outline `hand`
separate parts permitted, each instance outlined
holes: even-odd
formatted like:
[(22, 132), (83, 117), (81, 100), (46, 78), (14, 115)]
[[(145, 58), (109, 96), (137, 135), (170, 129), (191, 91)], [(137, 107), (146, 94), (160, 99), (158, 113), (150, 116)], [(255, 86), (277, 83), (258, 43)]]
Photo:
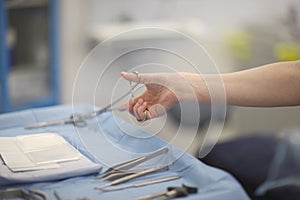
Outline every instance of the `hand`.
[[(173, 107), (184, 97), (187, 90), (186, 84), (183, 83), (188, 83), (185, 78), (183, 73), (161, 73), (155, 74), (143, 73), (145, 74), (140, 74), (141, 78), (140, 82), (146, 86), (146, 91), (140, 95), (129, 101), (128, 106), (128, 110), (131, 114), (135, 116), (138, 121), (142, 121), (146, 119), (150, 119), (162, 116), (167, 111)], [(120, 75), (128, 81), (137, 82), (138, 77), (134, 73), (130, 73), (122, 72)]]

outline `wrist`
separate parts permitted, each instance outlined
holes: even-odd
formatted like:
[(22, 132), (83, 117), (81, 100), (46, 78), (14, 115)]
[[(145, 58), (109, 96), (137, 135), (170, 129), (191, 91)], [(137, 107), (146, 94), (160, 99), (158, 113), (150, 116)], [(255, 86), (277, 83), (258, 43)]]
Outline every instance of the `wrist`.
[(193, 102), (202, 103), (207, 102), (210, 100), (206, 97), (209, 96), (207, 87), (205, 79), (203, 76), (204, 75), (193, 73), (182, 72), (178, 73), (183, 77), (185, 83), (182, 84), (185, 85), (185, 88), (182, 94), (180, 97), (179, 101)]

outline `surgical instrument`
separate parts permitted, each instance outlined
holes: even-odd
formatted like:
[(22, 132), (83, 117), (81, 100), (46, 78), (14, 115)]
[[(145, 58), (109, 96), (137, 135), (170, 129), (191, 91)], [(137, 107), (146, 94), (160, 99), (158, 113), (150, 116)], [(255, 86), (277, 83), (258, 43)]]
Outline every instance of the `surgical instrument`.
[(144, 186), (159, 183), (173, 180), (178, 179), (181, 177), (177, 175), (173, 175), (175, 176), (170, 176), (162, 178), (155, 179), (151, 180), (148, 180), (141, 182), (130, 184), (125, 185), (116, 187), (104, 188), (98, 188), (101, 190), (105, 192), (120, 190), (125, 189), (131, 188)]
[(183, 184), (182, 187), (168, 187), (166, 191), (164, 191), (141, 197), (134, 199), (137, 200), (165, 200), (172, 199), (178, 197), (185, 197), (192, 193), (197, 193), (198, 191), (198, 189), (194, 187), (187, 186)]
[(170, 165), (171, 164), (157, 167), (153, 167), (144, 169), (137, 169), (129, 170), (129, 169), (138, 165), (148, 160), (166, 153), (170, 150), (166, 147), (163, 148), (158, 150), (151, 153), (131, 160), (112, 166), (101, 175), (99, 176), (100, 180), (110, 180), (111, 182), (101, 186), (94, 188), (97, 189), (103, 189), (103, 188), (122, 183), (141, 176), (146, 175), (150, 173), (156, 172), (168, 169)]
[(57, 191), (54, 191), (54, 196), (55, 196), (57, 200), (63, 200)]
[(27, 200), (49, 200), (49, 198), (47, 194), (39, 190), (35, 190), (31, 189), (27, 191), (21, 188), (8, 188), (10, 189), (1, 190), (0, 193), (0, 199), (12, 199), (21, 198)]
[(163, 170), (167, 170), (169, 168), (168, 164), (167, 166), (154, 167), (146, 169), (143, 170), (137, 173), (131, 174), (125, 176), (108, 183), (97, 187), (94, 188), (100, 190), (107, 187), (119, 184), (130, 180), (141, 176), (146, 175), (150, 173), (151, 173)]
[[(115, 178), (115, 177), (119, 178), (121, 176), (127, 175), (131, 173), (131, 174), (136, 172), (134, 171), (128, 171), (128, 169), (129, 169), (140, 164), (160, 155), (167, 153), (170, 150), (167, 147), (160, 149), (151, 153), (134, 159), (118, 164), (113, 166), (106, 170), (103, 174), (98, 177), (99, 178), (102, 180), (111, 180)], [(139, 170), (135, 171), (138, 172), (138, 171)]]
[(103, 181), (107, 180), (112, 181), (125, 176), (130, 175), (137, 173), (138, 173), (144, 170), (145, 169), (137, 169), (133, 170), (125, 170), (112, 172), (108, 175), (104, 177), (102, 177), (99, 179)]
[(79, 127), (83, 127), (87, 125), (86, 120), (97, 117), (103, 113), (108, 112), (119, 109), (118, 107), (114, 108), (113, 106), (118, 103), (131, 93), (131, 98), (135, 97), (134, 96), (134, 91), (141, 81), (141, 77), (139, 73), (136, 71), (132, 72), (137, 75), (137, 81), (133, 86), (132, 82), (130, 82), (130, 86), (131, 86), (130, 90), (114, 101), (101, 109), (97, 111), (95, 111), (85, 114), (78, 114), (72, 115), (68, 118), (66, 118), (58, 120), (48, 121), (31, 124), (25, 127), (27, 129), (31, 129), (44, 127), (51, 126), (69, 124), (74, 124), (72, 125)]

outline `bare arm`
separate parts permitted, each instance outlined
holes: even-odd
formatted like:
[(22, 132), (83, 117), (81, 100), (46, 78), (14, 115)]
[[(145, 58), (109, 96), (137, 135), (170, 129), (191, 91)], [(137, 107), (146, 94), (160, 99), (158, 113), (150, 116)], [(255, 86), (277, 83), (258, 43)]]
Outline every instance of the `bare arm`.
[[(291, 62), (282, 62), (270, 64), (242, 71), (230, 73), (221, 74), (220, 77), (224, 84), (227, 102), (228, 104), (242, 106), (268, 107), (275, 106), (287, 106), (300, 105), (300, 61), (295, 61)], [(210, 102), (210, 98), (204, 79), (208, 84), (214, 84), (217, 75), (205, 75), (202, 79), (200, 75), (192, 74), (185, 74), (185, 76), (193, 86), (196, 92), (197, 90), (198, 101), (208, 103)]]
[[(226, 95), (227, 104), (242, 106), (264, 107), (279, 106), (291, 106), (300, 105), (300, 61), (294, 61), (292, 62), (282, 62), (270, 64), (243, 71), (214, 75), (203, 75), (190, 73), (166, 74), (141, 74), (141, 83), (145, 84), (147, 89), (144, 93), (129, 102), (129, 112), (137, 117), (138, 120), (142, 120), (145, 112), (147, 119), (161, 116), (166, 111), (170, 109), (180, 101), (197, 101), (201, 103), (211, 103), (211, 95), (209, 91), (215, 88), (222, 88), (226, 90), (222, 93)], [(136, 81), (136, 75), (129, 73), (122, 73), (122, 76), (129, 81)], [(223, 100), (218, 101), (223, 103)]]

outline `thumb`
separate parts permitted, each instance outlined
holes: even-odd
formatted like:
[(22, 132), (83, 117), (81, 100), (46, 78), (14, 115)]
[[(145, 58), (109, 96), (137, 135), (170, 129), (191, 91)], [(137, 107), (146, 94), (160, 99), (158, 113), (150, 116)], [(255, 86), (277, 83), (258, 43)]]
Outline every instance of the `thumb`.
[(121, 76), (125, 79), (132, 82), (138, 82), (138, 80), (139, 78), (137, 74), (133, 73), (121, 72)]
[(141, 73), (138, 75), (135, 73), (133, 73), (121, 72), (121, 76), (125, 79), (132, 82), (138, 82), (139, 77), (140, 79), (140, 83), (143, 84), (154, 83), (158, 84), (162, 84), (164, 83), (164, 79), (163, 74), (159, 74), (145, 73)]

